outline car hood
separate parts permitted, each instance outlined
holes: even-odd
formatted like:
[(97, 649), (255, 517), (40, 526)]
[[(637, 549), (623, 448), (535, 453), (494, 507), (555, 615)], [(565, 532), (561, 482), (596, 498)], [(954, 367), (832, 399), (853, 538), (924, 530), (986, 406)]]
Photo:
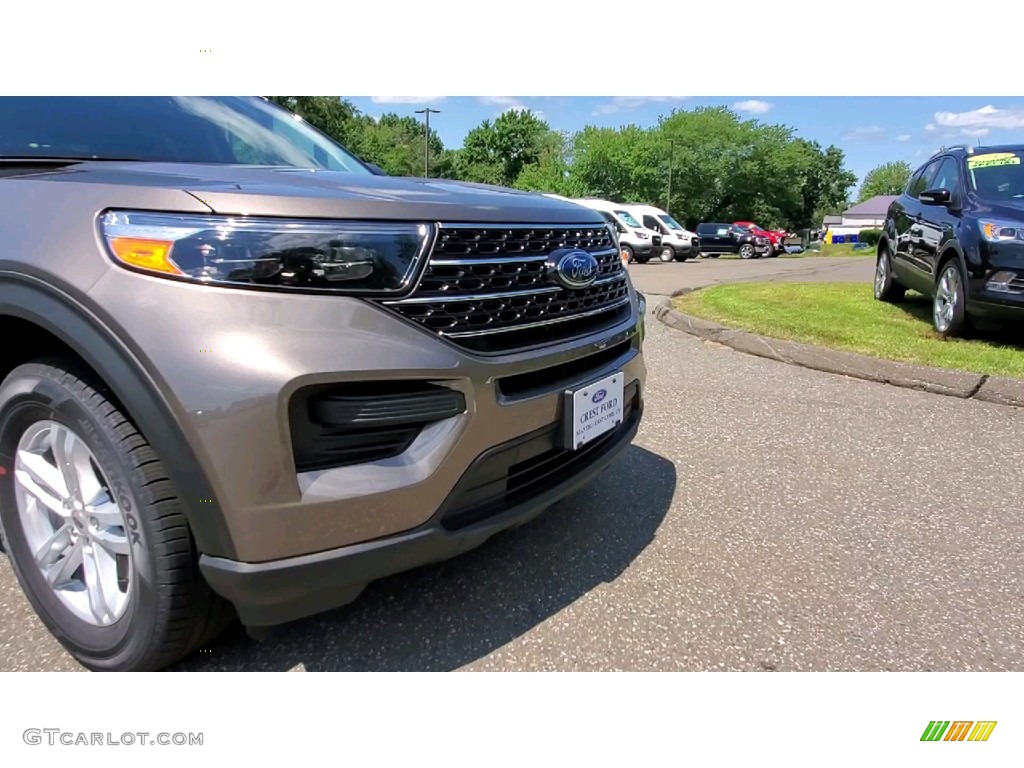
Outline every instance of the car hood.
[(996, 202), (992, 201), (979, 200), (978, 211), (996, 218), (1002, 218), (1017, 221), (1024, 222), (1024, 200), (1020, 201), (1000, 201)]
[(184, 190), (206, 204), (212, 211), (220, 214), (331, 218), (417, 219), (446, 222), (604, 224), (604, 220), (594, 211), (569, 202), (507, 188), (448, 180), (382, 176), (293, 168), (234, 165), (155, 163), (83, 162), (33, 176), (59, 182)]

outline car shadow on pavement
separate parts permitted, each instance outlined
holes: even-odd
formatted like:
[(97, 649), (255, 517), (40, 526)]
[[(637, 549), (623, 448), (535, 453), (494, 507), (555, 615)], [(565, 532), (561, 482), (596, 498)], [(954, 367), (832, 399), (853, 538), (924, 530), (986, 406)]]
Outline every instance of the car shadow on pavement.
[(652, 541), (671, 504), (677, 482), (674, 463), (634, 444), (591, 484), (524, 526), (497, 535), (480, 547), (442, 564), (424, 567), (371, 584), (354, 604), (280, 628), (270, 638), (256, 643), (238, 628), (174, 668), (181, 671), (225, 671), (290, 670), (301, 664), (308, 671), (448, 671), (464, 666), (498, 649), (554, 615), (599, 586), (618, 578)]

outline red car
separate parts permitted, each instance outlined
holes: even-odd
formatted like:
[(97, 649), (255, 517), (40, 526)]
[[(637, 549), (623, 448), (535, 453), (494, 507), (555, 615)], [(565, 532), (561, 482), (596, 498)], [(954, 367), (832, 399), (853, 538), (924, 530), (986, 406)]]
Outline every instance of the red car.
[(755, 235), (767, 238), (771, 245), (771, 252), (767, 255), (770, 257), (775, 257), (784, 252), (785, 241), (788, 236), (787, 232), (766, 230), (753, 222), (747, 221), (736, 221), (734, 225), (751, 229)]

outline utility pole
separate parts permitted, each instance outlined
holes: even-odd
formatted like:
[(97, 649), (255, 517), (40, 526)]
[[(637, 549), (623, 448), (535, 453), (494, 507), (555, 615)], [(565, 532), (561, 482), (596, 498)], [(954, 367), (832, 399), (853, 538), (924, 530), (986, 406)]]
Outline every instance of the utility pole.
[(671, 199), (672, 173), (672, 169), (674, 157), (674, 142), (673, 138), (668, 140), (670, 150), (669, 155), (668, 180), (666, 203), (666, 212), (671, 215), (670, 207)]
[(415, 114), (425, 114), (425, 152), (424, 159), (425, 165), (424, 178), (429, 177), (429, 149), (430, 127), (430, 114), (439, 114), (441, 110), (437, 110), (426, 107), (424, 109), (416, 110)]

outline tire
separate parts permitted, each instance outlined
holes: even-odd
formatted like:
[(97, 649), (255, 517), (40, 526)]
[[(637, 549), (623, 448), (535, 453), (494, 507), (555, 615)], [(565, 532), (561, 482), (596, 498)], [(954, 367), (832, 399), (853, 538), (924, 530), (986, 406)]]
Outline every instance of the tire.
[(662, 246), (659, 251), (659, 260), (665, 263), (673, 262), (676, 257), (674, 249), (670, 246)]
[[(18, 581), (40, 619), (75, 659), (89, 669), (108, 671), (149, 671), (165, 668), (212, 640), (234, 619), (233, 608), (210, 590), (198, 571), (198, 558), (181, 504), (158, 456), (120, 408), (70, 363), (58, 359), (32, 362), (15, 368), (0, 385), (0, 466), (12, 469), (0, 475), (0, 535)], [(52, 588), (43, 569), (58, 583)], [(60, 445), (67, 460), (57, 460)]]
[(893, 276), (890, 257), (887, 247), (882, 247), (879, 252), (876, 262), (876, 269), (874, 283), (874, 296), (876, 300), (892, 303), (896, 303), (904, 299), (906, 292), (906, 288), (897, 282)]
[(741, 259), (752, 259), (756, 257), (756, 253), (754, 248), (751, 244), (747, 243), (740, 246), (739, 253)]
[(933, 299), (932, 317), (934, 330), (941, 338), (953, 338), (966, 336), (969, 330), (969, 323), (966, 311), (966, 299), (967, 283), (957, 258), (952, 258), (942, 264), (937, 277)]
[(631, 246), (627, 245), (621, 245), (620, 250), (620, 254), (626, 254), (626, 258), (622, 259), (628, 264), (631, 264), (635, 262), (636, 258), (635, 256), (635, 252)]

